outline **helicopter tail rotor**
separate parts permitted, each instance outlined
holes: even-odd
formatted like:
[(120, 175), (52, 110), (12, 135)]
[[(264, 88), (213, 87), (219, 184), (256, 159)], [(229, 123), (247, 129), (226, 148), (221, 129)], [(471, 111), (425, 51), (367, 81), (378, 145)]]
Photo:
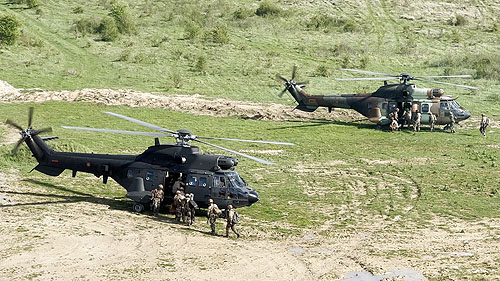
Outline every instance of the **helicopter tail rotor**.
[(297, 70), (297, 66), (295, 64), (292, 69), (292, 72), (291, 79), (289, 80), (284, 77), (280, 75), (276, 75), (276, 78), (284, 83), (285, 88), (277, 95), (280, 97), (282, 97), (285, 92), (290, 90), (291, 88), (296, 86), (303, 87), (307, 84), (309, 83), (309, 81), (297, 82), (294, 80), (296, 75)]
[[(37, 130), (38, 129), (33, 129), (31, 125), (32, 123), (34, 112), (34, 108), (30, 106), (29, 110), (28, 119), (28, 125), (27, 129), (24, 129), (19, 125), (13, 121), (9, 119), (7, 119), (5, 123), (10, 126), (20, 131), (21, 138), (17, 141), (14, 147), (11, 152), (12, 154), (16, 154), (17, 153), (19, 148), (22, 144), (24, 142), (29, 138), (31, 138), (39, 134), (47, 132), (51, 132), (53, 130), (50, 127)], [(52, 139), (56, 137), (51, 137)]]

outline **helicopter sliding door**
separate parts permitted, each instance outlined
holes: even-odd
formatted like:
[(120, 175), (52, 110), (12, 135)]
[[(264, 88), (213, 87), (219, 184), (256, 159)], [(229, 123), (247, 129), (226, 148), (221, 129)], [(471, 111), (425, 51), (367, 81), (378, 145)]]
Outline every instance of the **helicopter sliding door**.
[(210, 197), (209, 179), (209, 175), (203, 174), (189, 174), (187, 178), (186, 186), (185, 191), (187, 193), (193, 193), (196, 201), (207, 202)]

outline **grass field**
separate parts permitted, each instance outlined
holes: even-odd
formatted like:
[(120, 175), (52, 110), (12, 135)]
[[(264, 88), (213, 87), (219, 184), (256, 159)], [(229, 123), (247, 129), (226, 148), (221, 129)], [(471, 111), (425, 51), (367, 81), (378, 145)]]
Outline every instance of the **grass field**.
[[(17, 87), (51, 89), (124, 88), (165, 93), (201, 94), (209, 96), (245, 100), (272, 102), (289, 102), (275, 97), (280, 87), (274, 76), (279, 73), (288, 77), (293, 64), (299, 65), (299, 79), (310, 80), (309, 91), (320, 94), (370, 92), (378, 88), (377, 82), (336, 82), (332, 78), (352, 76), (339, 70), (342, 66), (395, 74), (409, 72), (415, 75), (472, 74), (476, 79), (449, 81), (477, 86), (481, 89), (473, 93), (465, 89), (446, 88), (447, 92), (460, 97), (460, 102), (476, 114), (484, 112), (498, 115), (498, 102), (500, 59), (496, 51), (499, 39), (498, 25), (499, 7), (494, 1), (455, 1), (451, 3), (428, 1), (413, 3), (406, 1), (343, 1), (334, 5), (319, 1), (304, 3), (300, 1), (261, 2), (243, 1), (235, 3), (226, 0), (193, 2), (189, 1), (126, 1), (135, 32), (123, 34), (113, 42), (101, 41), (101, 35), (77, 30), (88, 26), (79, 22), (83, 20), (98, 22), (108, 14), (112, 0), (75, 1), (40, 1), (40, 7), (30, 9), (0, 0), (0, 14), (13, 14), (21, 23), (22, 33), (16, 45), (2, 48), (0, 67), (0, 78)], [(268, 6), (263, 15), (257, 9)], [(420, 84), (427, 87), (440, 85)]]
[[(295, 147), (275, 147), (271, 145), (263, 145), (221, 142), (219, 144), (276, 162), (277, 166), (266, 166), (241, 158), (237, 171), (262, 195), (259, 203), (241, 211), (259, 222), (266, 221), (276, 223), (280, 232), (287, 233), (324, 225), (325, 221), (330, 222), (325, 235), (338, 228), (350, 228), (372, 219), (394, 220), (402, 225), (409, 222), (424, 226), (435, 216), (474, 220), (485, 218), (497, 218), (500, 204), (498, 180), (500, 176), (496, 162), (500, 154), (497, 134), (493, 133), (484, 139), (476, 130), (459, 130), (457, 134), (440, 131), (433, 133), (425, 131), (418, 134), (406, 131), (394, 133), (373, 130), (371, 125), (316, 121), (303, 123), (264, 121), (196, 116), (156, 109), (99, 106), (80, 103), (63, 103), (52, 102), (36, 105), (35, 124), (36, 128), (52, 126), (60, 140), (53, 141), (52, 145), (58, 150), (103, 153), (139, 154), (154, 141), (146, 137), (118, 136), (111, 134), (98, 134), (60, 129), (60, 125), (85, 126), (131, 130), (144, 130), (139, 126), (102, 114), (102, 110), (109, 110), (144, 120), (151, 120), (151, 116), (155, 116), (153, 123), (172, 129), (188, 127), (199, 135), (218, 136), (285, 141), (296, 143)], [(36, 173), (28, 173), (35, 164), (27, 148), (23, 146), (18, 156), (10, 156), (9, 152), (12, 147), (3, 145), (1, 167), (4, 171), (10, 168), (19, 169), (26, 184), (37, 182), (62, 184), (71, 190), (104, 196), (121, 197), (126, 192), (115, 183), (105, 186), (96, 178), (80, 175), (74, 180), (68, 171), (56, 179)], [(0, 114), (24, 124), (28, 108), (26, 104), (2, 104), (0, 108)], [(203, 152), (224, 153), (208, 147), (202, 147)], [(262, 150), (276, 153), (258, 154)]]

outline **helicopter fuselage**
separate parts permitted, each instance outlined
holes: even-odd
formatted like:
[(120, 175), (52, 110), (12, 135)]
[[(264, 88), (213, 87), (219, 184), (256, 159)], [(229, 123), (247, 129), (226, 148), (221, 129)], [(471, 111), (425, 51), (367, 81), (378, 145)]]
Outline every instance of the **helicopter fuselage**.
[(39, 136), (35, 135), (24, 140), (39, 163), (34, 169), (50, 176), (58, 176), (66, 169), (71, 170), (74, 177), (79, 172), (91, 173), (97, 177), (103, 177), (103, 183), (107, 183), (109, 176), (126, 189), (128, 197), (135, 201), (134, 210), (140, 212), (151, 200), (151, 191), (161, 184), (165, 186), (165, 199), (167, 203), (171, 202), (174, 194), (171, 187), (175, 180), (181, 176), (185, 184), (185, 193), (194, 193), (194, 199), (200, 207), (206, 207), (210, 197), (219, 207), (224, 208), (231, 204), (234, 208), (248, 206), (259, 200), (258, 194), (250, 188), (234, 169), (238, 162), (237, 158), (220, 155), (200, 153), (197, 146), (185, 146), (177, 144), (162, 144), (158, 142), (139, 155), (120, 155), (64, 152), (54, 151)]
[(457, 123), (470, 117), (470, 112), (461, 107), (451, 96), (444, 95), (444, 91), (440, 89), (418, 88), (413, 84), (405, 84), (401, 83), (381, 86), (376, 92), (369, 94), (322, 95), (308, 95), (300, 85), (291, 84), (287, 89), (299, 104), (296, 108), (305, 111), (310, 112), (314, 111), (319, 107), (327, 107), (330, 111), (334, 108), (338, 108), (353, 109), (369, 119), (369, 121), (382, 125), (386, 125), (390, 124), (389, 114), (399, 107), (399, 118), (404, 119), (403, 114), (405, 109), (411, 110), (412, 114), (419, 112), (422, 114), (421, 124), (429, 124), (430, 111), (437, 117), (436, 125), (443, 125), (451, 123), (451, 111), (455, 115)]

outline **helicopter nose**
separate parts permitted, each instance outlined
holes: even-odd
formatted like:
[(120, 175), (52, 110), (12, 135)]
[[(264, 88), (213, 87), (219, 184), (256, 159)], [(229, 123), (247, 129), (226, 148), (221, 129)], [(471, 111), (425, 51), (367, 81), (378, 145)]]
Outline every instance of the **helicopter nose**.
[(249, 205), (251, 205), (259, 200), (259, 198), (258, 194), (254, 191), (253, 191), (248, 194), (248, 199)]
[(464, 114), (464, 120), (468, 119), (471, 115), (469, 111), (465, 111)]

